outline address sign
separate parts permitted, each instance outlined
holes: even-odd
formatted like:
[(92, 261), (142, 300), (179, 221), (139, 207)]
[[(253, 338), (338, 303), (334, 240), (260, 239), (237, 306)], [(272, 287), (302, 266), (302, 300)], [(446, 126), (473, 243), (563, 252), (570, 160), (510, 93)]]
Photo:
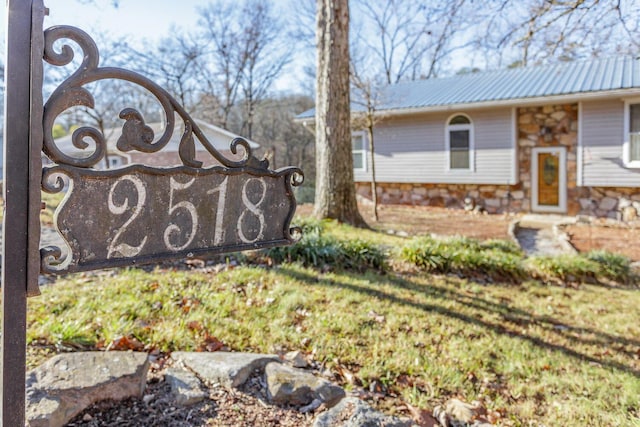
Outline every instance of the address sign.
[[(197, 256), (206, 253), (218, 253), (260, 248), (293, 243), (298, 230), (289, 226), (296, 207), (292, 187), (302, 183), (303, 174), (296, 166), (270, 171), (267, 161), (254, 158), (248, 141), (238, 138), (230, 142), (230, 152), (244, 155), (240, 160), (229, 159), (216, 150), (182, 106), (165, 90), (143, 76), (120, 68), (100, 67), (98, 50), (92, 39), (84, 32), (74, 27), (58, 26), (44, 31), (44, 60), (55, 66), (67, 65), (73, 60), (73, 50), (67, 45), (59, 46), (58, 41), (73, 40), (83, 52), (82, 65), (54, 91), (45, 104), (43, 119), (43, 151), (55, 165), (43, 168), (42, 189), (47, 192), (67, 192), (55, 215), (55, 223), (67, 247), (48, 247), (41, 249), (41, 271), (48, 273), (63, 273)], [(154, 168), (143, 165), (133, 165), (114, 170), (98, 170), (91, 168), (103, 160), (108, 148), (104, 136), (94, 127), (82, 127), (74, 131), (71, 141), (83, 154), (71, 154), (58, 147), (52, 135), (53, 124), (58, 116), (73, 106), (82, 105), (93, 109), (94, 98), (85, 85), (104, 79), (119, 79), (140, 85), (155, 97), (163, 109), (166, 125), (162, 135), (156, 136), (138, 111), (126, 107), (119, 113), (124, 122), (116, 147), (121, 151), (158, 152), (166, 146), (180, 121), (182, 133), (179, 149), (182, 165), (170, 168)], [(195, 144), (201, 144), (220, 165), (203, 169), (201, 161), (195, 158)]]

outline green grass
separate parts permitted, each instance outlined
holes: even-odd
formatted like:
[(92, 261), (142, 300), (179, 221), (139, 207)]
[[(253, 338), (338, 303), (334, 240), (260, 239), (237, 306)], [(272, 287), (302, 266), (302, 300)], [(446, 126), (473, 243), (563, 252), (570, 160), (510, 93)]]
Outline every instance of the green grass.
[[(629, 286), (607, 287), (589, 283), (575, 287), (553, 286), (524, 278), (516, 285), (497, 282), (483, 285), (459, 277), (405, 269), (394, 248), (418, 242), (332, 224), (310, 222), (308, 231), (331, 243), (350, 242), (357, 236), (356, 248), (384, 246), (391, 259), (384, 274), (375, 269), (329, 268), (306, 266), (300, 261), (268, 267), (247, 265), (217, 273), (159, 270), (150, 272), (134, 269), (110, 273), (70, 275), (43, 289), (43, 295), (29, 300), (28, 338), (32, 366), (40, 349), (104, 348), (122, 336), (141, 342), (146, 351), (200, 350), (215, 337), (235, 351), (271, 352), (277, 350), (303, 350), (343, 380), (345, 388), (366, 388), (375, 381), (384, 384), (387, 396), (395, 395), (413, 405), (430, 409), (451, 397), (481, 401), (494, 415), (501, 414), (499, 425), (631, 426), (640, 424), (640, 313), (640, 289)], [(524, 258), (509, 242), (478, 242), (466, 238), (428, 244), (446, 246), (445, 254), (452, 253), (450, 266), (474, 265), (476, 269), (514, 269), (505, 260)], [(390, 396), (378, 404), (391, 413), (399, 405)], [(590, 261), (599, 266), (609, 255), (593, 254)]]

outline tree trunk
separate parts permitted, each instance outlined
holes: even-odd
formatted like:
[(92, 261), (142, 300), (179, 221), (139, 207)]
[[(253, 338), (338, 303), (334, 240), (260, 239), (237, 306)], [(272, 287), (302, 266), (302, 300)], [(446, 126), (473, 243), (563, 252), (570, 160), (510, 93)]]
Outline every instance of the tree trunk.
[(358, 210), (356, 199), (353, 172), (350, 119), (349, 45), (349, 17), (348, 0), (317, 0), (316, 34), (317, 44), (316, 124), (316, 192), (314, 215), (319, 218), (328, 218), (358, 226), (367, 227)]

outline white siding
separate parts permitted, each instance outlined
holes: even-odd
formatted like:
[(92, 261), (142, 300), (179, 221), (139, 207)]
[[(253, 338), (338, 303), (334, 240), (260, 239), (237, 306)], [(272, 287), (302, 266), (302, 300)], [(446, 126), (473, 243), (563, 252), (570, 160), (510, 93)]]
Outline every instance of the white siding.
[(582, 102), (581, 122), (582, 164), (583, 186), (634, 187), (640, 186), (640, 169), (630, 169), (625, 167), (623, 162), (624, 120), (624, 101), (620, 99)]
[[(512, 151), (514, 143), (512, 116), (512, 110), (508, 108), (465, 111), (453, 111), (388, 119), (378, 124), (374, 132), (376, 179), (381, 182), (506, 184), (510, 183), (514, 166)], [(447, 171), (447, 158), (445, 150), (445, 135), (446, 121), (453, 113), (463, 113), (469, 116), (473, 122), (475, 142), (474, 171)], [(370, 166), (367, 172), (355, 171), (355, 181), (370, 181)]]

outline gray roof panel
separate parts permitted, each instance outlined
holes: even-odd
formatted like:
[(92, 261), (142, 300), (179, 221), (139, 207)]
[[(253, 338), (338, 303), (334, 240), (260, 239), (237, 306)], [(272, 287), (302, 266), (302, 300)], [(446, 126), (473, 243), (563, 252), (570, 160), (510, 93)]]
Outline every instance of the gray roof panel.
[[(476, 103), (484, 103), (551, 96), (572, 95), (624, 89), (640, 89), (640, 58), (626, 57), (614, 57), (571, 62), (563, 62), (558, 64), (492, 71), (442, 78), (402, 82), (388, 86), (383, 89), (378, 110), (393, 110), (414, 109)], [(314, 117), (313, 109), (299, 115), (298, 118)]]

